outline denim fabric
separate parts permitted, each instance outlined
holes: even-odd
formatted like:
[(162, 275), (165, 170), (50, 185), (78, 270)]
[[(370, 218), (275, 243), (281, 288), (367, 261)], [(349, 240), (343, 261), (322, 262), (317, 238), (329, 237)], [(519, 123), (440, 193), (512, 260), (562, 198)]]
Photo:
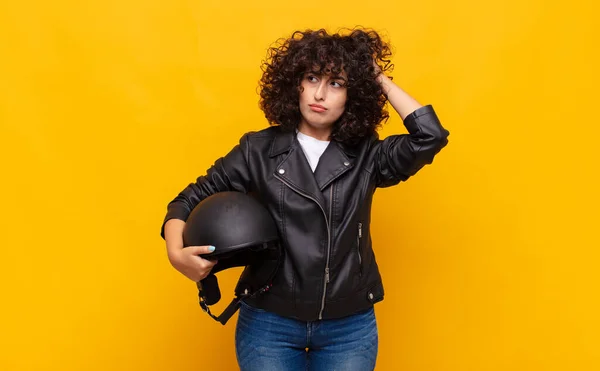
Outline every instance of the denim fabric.
[(306, 322), (280, 316), (248, 305), (242, 302), (239, 312), (235, 333), (236, 355), (241, 371), (365, 371), (374, 370), (378, 348), (378, 333), (375, 315), (373, 308), (343, 318)]

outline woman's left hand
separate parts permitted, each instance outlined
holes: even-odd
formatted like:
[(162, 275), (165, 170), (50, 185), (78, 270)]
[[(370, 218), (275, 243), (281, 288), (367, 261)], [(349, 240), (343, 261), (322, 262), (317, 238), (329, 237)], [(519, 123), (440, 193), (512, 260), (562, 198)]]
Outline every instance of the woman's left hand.
[(376, 82), (380, 85), (383, 90), (384, 95), (388, 96), (387, 95), (390, 89), (390, 88), (391, 87), (387, 86), (387, 82), (388, 78), (387, 77), (382, 71), (378, 64), (377, 64), (375, 58), (373, 61), (373, 65), (375, 70), (376, 76)]
[(373, 59), (373, 66), (375, 70), (376, 75), (378, 79), (381, 75), (381, 69), (377, 63), (375, 59)]

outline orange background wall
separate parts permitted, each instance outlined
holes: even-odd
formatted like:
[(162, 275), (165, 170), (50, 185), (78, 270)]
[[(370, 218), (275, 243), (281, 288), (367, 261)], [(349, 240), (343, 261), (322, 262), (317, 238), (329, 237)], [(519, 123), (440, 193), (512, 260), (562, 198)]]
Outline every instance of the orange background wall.
[[(169, 266), (159, 228), (169, 200), (235, 144), (244, 132), (266, 127), (255, 90), (268, 45), (296, 29), (365, 26), (379, 30), (394, 45), (395, 81), (424, 104), (432, 103), (451, 134), (450, 143), (431, 165), (404, 184), (377, 192), (374, 213), (374, 242), (386, 289), (386, 299), (375, 306), (381, 335), (377, 370), (445, 371), (598, 370), (600, 366), (598, 195), (598, 29), (591, 25), (598, 16), (597, 5), (577, 0), (560, 5), (545, 1), (424, 1), (299, 3), (228, 1), (13, 1), (0, 2), (0, 153), (1, 163), (0, 356), (0, 370), (235, 370), (234, 319), (224, 328), (199, 310), (194, 284)], [(216, 310), (225, 307), (239, 271), (229, 270), (220, 278), (224, 298)], [(393, 113), (380, 135), (406, 132), (398, 115)]]

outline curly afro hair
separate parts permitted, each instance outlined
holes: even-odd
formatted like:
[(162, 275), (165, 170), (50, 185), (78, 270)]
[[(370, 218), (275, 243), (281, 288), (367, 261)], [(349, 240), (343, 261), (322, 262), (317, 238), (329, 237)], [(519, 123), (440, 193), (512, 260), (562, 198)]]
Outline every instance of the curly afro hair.
[[(387, 99), (376, 78), (380, 72), (390, 71), (394, 68), (389, 59), (392, 53), (390, 48), (375, 31), (355, 28), (344, 35), (340, 33), (329, 34), (323, 29), (317, 30), (295, 31), (289, 39), (279, 39), (280, 45), (268, 48), (267, 57), (262, 66), (263, 74), (259, 84), (260, 92), (260, 105), (270, 125), (279, 125), (285, 130), (294, 130), (301, 120), (299, 104), (299, 89), (304, 73), (310, 70), (322, 73), (338, 73), (343, 69), (348, 76), (347, 87), (347, 98), (344, 114), (333, 124), (332, 139), (352, 146), (365, 137), (373, 135), (383, 120), (388, 120), (389, 113), (384, 109)], [(375, 68), (374, 61), (379, 68)]]

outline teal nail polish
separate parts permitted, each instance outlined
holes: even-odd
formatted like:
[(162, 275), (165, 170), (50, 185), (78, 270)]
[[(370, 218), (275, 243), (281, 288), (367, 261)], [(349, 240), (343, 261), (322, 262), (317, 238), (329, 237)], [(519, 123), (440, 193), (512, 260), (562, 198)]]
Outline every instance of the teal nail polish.
[(210, 247), (209, 245), (209, 251), (212, 252), (215, 250), (215, 247), (211, 245)]

